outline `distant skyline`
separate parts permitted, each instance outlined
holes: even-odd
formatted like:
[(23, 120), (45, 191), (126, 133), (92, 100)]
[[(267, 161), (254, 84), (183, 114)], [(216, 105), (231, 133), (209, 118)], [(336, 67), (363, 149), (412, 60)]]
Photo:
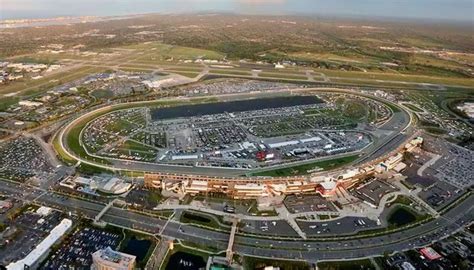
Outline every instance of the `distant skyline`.
[(0, 19), (43, 18), (62, 16), (105, 16), (147, 13), (166, 13), (215, 12), (228, 12), (244, 14), (283, 15), (295, 15), (300, 14), (313, 15), (368, 17), (404, 18), (421, 19), (467, 21), (473, 22), (474, 6), (474, 0), (0, 0)]

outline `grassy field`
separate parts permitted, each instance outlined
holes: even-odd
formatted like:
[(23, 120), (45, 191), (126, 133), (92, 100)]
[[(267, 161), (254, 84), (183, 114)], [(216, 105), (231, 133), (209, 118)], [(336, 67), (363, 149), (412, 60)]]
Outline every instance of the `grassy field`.
[(307, 76), (294, 75), (290, 74), (282, 73), (276, 73), (262, 72), (258, 74), (259, 77), (266, 78), (275, 78), (293, 80), (306, 80), (308, 79)]
[(3, 97), (5, 98), (0, 98), (0, 111), (5, 111), (7, 109), (12, 105), (16, 104), (21, 99), (18, 97)]
[(59, 158), (64, 162), (69, 165), (72, 165), (76, 163), (76, 160), (65, 152), (63, 148), (61, 148), (58, 136), (55, 136), (52, 142), (54, 150), (55, 150)]
[(250, 76), (252, 76), (251, 75), (250, 71), (246, 71), (229, 69), (212, 69), (208, 72), (211, 74), (216, 74), (233, 75)]
[(200, 74), (195, 72), (179, 71), (171, 70), (167, 70), (168, 72), (177, 74), (183, 76), (190, 78), (194, 78), (198, 76)]
[(154, 148), (135, 142), (136, 141), (127, 140), (122, 144), (118, 147), (117, 151), (122, 154), (129, 155), (137, 156), (146, 161), (154, 161), (156, 158), (157, 152)]
[(341, 55), (329, 52), (325, 53), (300, 52), (299, 52), (298, 52), (288, 54), (288, 56), (292, 58), (297, 60), (310, 61), (314, 61), (318, 62), (320, 61), (340, 63), (365, 64), (375, 64), (377, 60), (376, 58), (360, 55), (355, 54), (349, 55)]
[[(88, 75), (105, 71), (106, 68), (86, 66), (66, 71), (56, 73), (37, 80), (33, 80), (21, 81), (15, 82), (7, 86), (0, 88), (0, 94), (5, 95), (3, 94), (15, 93), (19, 96), (25, 96), (34, 95), (46, 91), (55, 86), (61, 85), (68, 82), (76, 80)], [(3, 104), (3, 98), (0, 98), (0, 100)]]
[[(435, 77), (437, 76), (412, 75), (400, 74), (396, 73), (362, 72), (347, 71), (335, 70), (321, 69), (315, 71), (320, 72), (325, 74), (331, 78), (334, 77), (342, 78), (346, 79), (358, 79), (353, 81), (347, 80), (347, 82), (367, 82), (371, 80), (377, 80), (384, 81), (382, 80), (416, 83), (423, 83), (440, 84), (455, 85), (471, 87), (474, 87), (474, 80), (467, 78)], [(380, 82), (385, 84), (387, 82)], [(335, 81), (332, 78), (331, 81)]]
[(167, 69), (179, 72), (185, 72), (200, 73), (203, 69), (199, 67), (192, 67), (180, 66), (176, 66), (172, 65), (174, 66), (168, 66), (164, 69)]
[(319, 270), (324, 270), (373, 270), (377, 269), (368, 258), (363, 260), (344, 261), (332, 262), (321, 262), (317, 264)]
[(128, 66), (121, 66), (120, 65), (119, 70), (126, 72), (135, 72), (150, 73), (154, 71), (154, 69), (150, 68), (132, 67)]
[(182, 215), (180, 221), (180, 222), (188, 224), (194, 224), (203, 226), (211, 228), (217, 228), (217, 229), (221, 228), (221, 227), (217, 221), (208, 214), (204, 214), (190, 211), (185, 211)]
[(259, 172), (252, 174), (255, 176), (264, 176), (281, 177), (297, 175), (301, 175), (308, 174), (308, 171), (316, 168), (320, 168), (322, 170), (331, 170), (349, 163), (352, 162), (358, 158), (358, 155), (353, 155), (351, 156), (343, 157), (329, 160), (319, 161), (314, 162), (302, 165), (299, 165), (290, 167)]
[(280, 267), (280, 269), (287, 270), (307, 270), (311, 269), (309, 264), (305, 262), (297, 261), (289, 261), (274, 259), (268, 259), (252, 257), (243, 257), (243, 265), (244, 269), (262, 269), (266, 266)]
[(193, 48), (188, 47), (176, 46), (161, 43), (157, 42), (151, 42), (147, 43), (143, 43), (122, 47), (126, 49), (132, 49), (142, 51), (147, 51), (146, 55), (139, 58), (139, 60), (162, 60), (166, 59), (183, 60), (191, 60), (200, 58), (204, 59), (208, 59), (217, 60), (222, 59), (224, 55), (216, 51)]

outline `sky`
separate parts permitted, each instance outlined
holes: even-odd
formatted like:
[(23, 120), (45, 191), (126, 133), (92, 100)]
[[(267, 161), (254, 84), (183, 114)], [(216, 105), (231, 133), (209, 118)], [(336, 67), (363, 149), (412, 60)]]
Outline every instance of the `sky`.
[(98, 16), (121, 15), (144, 13), (166, 13), (215, 12), (228, 12), (246, 14), (292, 15), (296, 14), (338, 16), (375, 17), (452, 20), (474, 22), (474, 0), (0, 0), (0, 19), (37, 18), (43, 18), (61, 16), (80, 16), (91, 15)]

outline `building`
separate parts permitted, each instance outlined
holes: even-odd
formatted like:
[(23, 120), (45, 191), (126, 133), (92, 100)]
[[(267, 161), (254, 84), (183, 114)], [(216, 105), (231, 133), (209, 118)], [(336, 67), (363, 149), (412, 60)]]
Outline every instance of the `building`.
[(26, 100), (22, 100), (21, 102), (20, 100), (18, 104), (21, 106), (32, 107), (38, 107), (43, 105), (43, 103), (42, 102), (38, 102)]
[(111, 194), (121, 194), (127, 192), (133, 186), (129, 183), (127, 183), (122, 179), (121, 179), (114, 177), (108, 178), (104, 178), (97, 180), (93, 177), (94, 182), (91, 183), (97, 185), (95, 186), (90, 186), (92, 187), (96, 187), (97, 190), (104, 193)]
[(463, 112), (470, 118), (474, 118), (474, 102), (465, 102), (464, 104), (457, 106), (457, 109), (462, 111)]
[(125, 180), (107, 175), (103, 175), (101, 176), (94, 176), (91, 178), (83, 177), (79, 176), (75, 177), (69, 177), (60, 182), (60, 186), (78, 190), (86, 193), (90, 192), (95, 193), (93, 192), (99, 191), (103, 193), (116, 195), (125, 193), (132, 187), (132, 183), (127, 183)]
[(441, 258), (441, 255), (432, 248), (430, 247), (425, 247), (420, 250), (420, 252), (423, 256), (429, 260), (435, 260)]
[(135, 268), (136, 260), (136, 256), (131, 255), (119, 252), (113, 250), (109, 247), (99, 250), (92, 254), (92, 258), (93, 262), (91, 269), (96, 270), (132, 270)]
[(409, 262), (404, 262), (402, 263), (401, 263), (399, 268), (403, 270), (416, 270), (416, 268)]
[(405, 163), (401, 162), (397, 164), (393, 169), (394, 171), (399, 173), (404, 170), (407, 166)]
[[(382, 173), (389, 170), (402, 171), (406, 166), (403, 162), (404, 153), (409, 149), (403, 146), (395, 152), (391, 154), (388, 158), (384, 158), (365, 164), (359, 168), (350, 168), (345, 170), (300, 176), (280, 177), (221, 177), (185, 174), (159, 173), (149, 173), (144, 175), (144, 185), (149, 188), (155, 188), (182, 194), (188, 194), (195, 195), (201, 193), (223, 193), (235, 199), (252, 199), (264, 197), (272, 197), (276, 196), (317, 192), (326, 197), (334, 196), (339, 188), (347, 189), (355, 185), (362, 179), (372, 176), (375, 172)], [(410, 146), (418, 147), (422, 142), (422, 138), (419, 137), (409, 142)], [(263, 154), (259, 158), (266, 158), (268, 155), (264, 157)]]
[(21, 270), (30, 268), (34, 269), (37, 265), (48, 253), (51, 247), (70, 229), (72, 225), (72, 221), (68, 219), (63, 219), (56, 227), (51, 230), (48, 236), (44, 239), (24, 258), (18, 261), (10, 263), (7, 267), (8, 270)]
[(0, 200), (0, 213), (4, 213), (10, 209), (13, 205), (13, 203), (9, 200)]

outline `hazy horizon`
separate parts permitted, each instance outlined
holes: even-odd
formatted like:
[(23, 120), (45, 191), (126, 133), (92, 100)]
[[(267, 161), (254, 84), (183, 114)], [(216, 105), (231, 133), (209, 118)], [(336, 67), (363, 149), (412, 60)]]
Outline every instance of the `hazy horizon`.
[(396, 18), (462, 21), (473, 22), (473, 15), (474, 9), (472, 0), (362, 0), (356, 1), (334, 0), (330, 1), (318, 0), (155, 0), (62, 0), (0, 0), (0, 20), (11, 19), (36, 18), (48, 18), (62, 16), (111, 16), (150, 13), (186, 13), (209, 12), (228, 12), (240, 14), (269, 15), (318, 15), (352, 17)]

